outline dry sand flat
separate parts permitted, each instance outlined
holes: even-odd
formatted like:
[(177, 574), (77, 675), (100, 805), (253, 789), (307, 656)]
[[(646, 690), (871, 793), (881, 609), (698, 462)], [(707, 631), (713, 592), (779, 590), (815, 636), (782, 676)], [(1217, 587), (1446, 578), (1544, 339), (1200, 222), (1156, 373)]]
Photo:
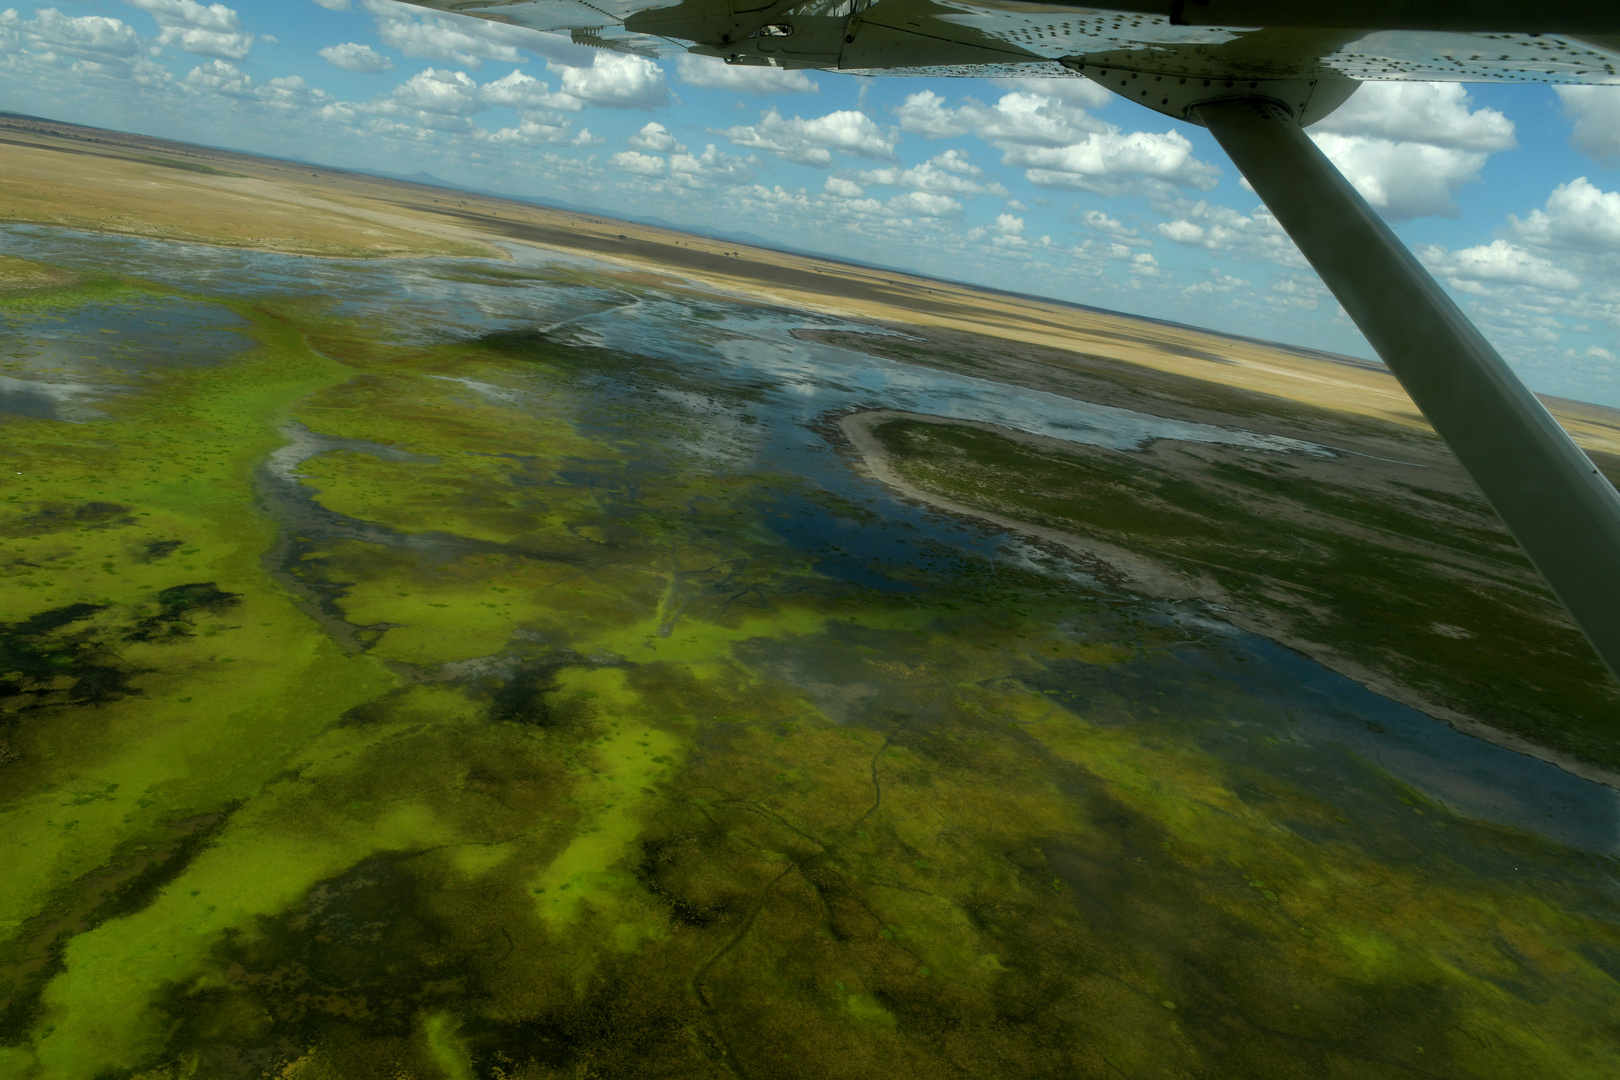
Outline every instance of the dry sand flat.
[(316, 172), (297, 177), (292, 167), (110, 134), (104, 139), (17, 129), (14, 121), (0, 127), (0, 219), (157, 238), (230, 245), (297, 254), (333, 257), (498, 254), (488, 246), (432, 227), (431, 221), (410, 221), (386, 212), (387, 206), (352, 197), (337, 184), (318, 185)]
[[(0, 117), (0, 219), (325, 256), (499, 255), (489, 240), (513, 240), (583, 254), (664, 277), (672, 273), (754, 299), (949, 334), (980, 335), (1041, 350), (1040, 364), (1072, 364), (1077, 371), (1100, 359), (1424, 430), (1428, 427), (1394, 378), (1379, 365), (1145, 319), (707, 238), (591, 215), (148, 138), (17, 117)], [(1587, 450), (1620, 456), (1620, 410), (1548, 398), (1552, 411)]]

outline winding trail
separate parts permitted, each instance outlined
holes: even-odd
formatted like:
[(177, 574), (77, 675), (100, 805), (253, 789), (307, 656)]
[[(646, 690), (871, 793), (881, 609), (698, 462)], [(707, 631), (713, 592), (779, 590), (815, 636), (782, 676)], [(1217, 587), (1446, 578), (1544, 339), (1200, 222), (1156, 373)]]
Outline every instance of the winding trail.
[(643, 302), (639, 297), (631, 296), (628, 302), (610, 307), (597, 311), (580, 314), (539, 329), (542, 334), (549, 335), (564, 327), (614, 312), (629, 312), (641, 306)]

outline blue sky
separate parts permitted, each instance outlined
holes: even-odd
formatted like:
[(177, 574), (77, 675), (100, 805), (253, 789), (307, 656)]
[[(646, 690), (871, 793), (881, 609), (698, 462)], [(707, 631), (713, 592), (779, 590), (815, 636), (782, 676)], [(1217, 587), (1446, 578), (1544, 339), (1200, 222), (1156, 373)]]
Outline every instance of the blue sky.
[[(19, 4), (0, 13), (0, 109), (330, 164), (405, 174), (423, 172), (476, 188), (663, 219), (692, 229), (746, 232), (787, 246), (1356, 355), (1371, 351), (1205, 132), (1131, 104), (1082, 79), (872, 78), (727, 66), (690, 56), (652, 59), (575, 45), (559, 37), (377, 0), (244, 0), (232, 6), (183, 0), (58, 0), (53, 5)], [(1620, 88), (1413, 84), (1369, 84), (1311, 133), (1442, 279), (1534, 389), (1620, 406)]]

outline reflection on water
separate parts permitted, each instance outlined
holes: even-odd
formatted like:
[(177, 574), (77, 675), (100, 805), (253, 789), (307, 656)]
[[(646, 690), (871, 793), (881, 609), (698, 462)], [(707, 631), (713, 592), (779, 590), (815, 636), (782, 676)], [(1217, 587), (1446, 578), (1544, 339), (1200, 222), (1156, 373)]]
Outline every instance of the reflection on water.
[(0, 350), (0, 364), (15, 372), (32, 372), (60, 385), (72, 379), (82, 386), (112, 381), (125, 382), (164, 368), (216, 364), (226, 361), (247, 346), (247, 340), (235, 331), (246, 323), (214, 303), (173, 297), (143, 297), (125, 302), (91, 303), (67, 311), (3, 311), (5, 334)]
[(72, 420), (73, 404), (76, 399), (93, 396), (91, 389), (80, 383), (57, 383), (40, 380), (26, 380), (0, 375), (0, 412), (21, 416)]
[(1620, 854), (1620, 794), (1603, 785), (1582, 780), (1546, 762), (1464, 734), (1417, 711), (1380, 696), (1302, 656), (1265, 639), (1243, 633), (1233, 637), (1228, 648), (1213, 647), (1181, 651), (1177, 661), (1212, 675), (1241, 694), (1246, 706), (1238, 713), (1226, 709), (1214, 717), (1205, 736), (1213, 746), (1231, 742), (1236, 753), (1252, 760), (1259, 746), (1276, 739), (1275, 767), (1321, 793), (1343, 784), (1335, 800), (1348, 807), (1361, 800), (1354, 781), (1344, 779), (1343, 750), (1352, 753), (1462, 816), (1526, 829), (1596, 854)]

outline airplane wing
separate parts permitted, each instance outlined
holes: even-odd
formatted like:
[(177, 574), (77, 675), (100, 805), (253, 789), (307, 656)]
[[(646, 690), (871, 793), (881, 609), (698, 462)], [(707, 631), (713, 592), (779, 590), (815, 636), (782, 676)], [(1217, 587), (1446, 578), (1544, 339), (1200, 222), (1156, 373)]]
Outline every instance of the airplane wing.
[(405, 0), (413, 5), (572, 35), (577, 42), (661, 55), (688, 50), (737, 62), (867, 73), (988, 75), (983, 66), (1008, 67), (1006, 74), (1051, 75), (1056, 64), (1152, 70), (1198, 57), (1195, 70), (1226, 72), (1234, 61), (1250, 72), (1309, 77), (1324, 71), (1360, 81), (1383, 80), (1620, 83), (1620, 11), (1585, 0), (1458, 2), (1454, 0), (1351, 0), (1320, 6), (1285, 0), (1119, 0), (1105, 7), (997, 0), (432, 0)]
[(644, 35), (626, 28), (625, 21), (659, 0), (645, 0), (399, 0), (416, 6), (543, 31), (569, 35), (576, 44), (654, 56), (669, 55), (686, 50), (688, 44), (653, 35)]
[(575, 41), (657, 55), (685, 49), (734, 63), (879, 74), (1085, 76), (1137, 103), (1210, 130), (1496, 509), (1610, 669), (1620, 678), (1620, 496), (1429, 274), (1301, 129), (1341, 105), (1363, 80), (1620, 84), (1620, 4), (1581, 0), (1223, 0), (1111, 0), (1106, 7), (996, 0), (407, 0), (422, 6), (547, 30), (569, 30)]

